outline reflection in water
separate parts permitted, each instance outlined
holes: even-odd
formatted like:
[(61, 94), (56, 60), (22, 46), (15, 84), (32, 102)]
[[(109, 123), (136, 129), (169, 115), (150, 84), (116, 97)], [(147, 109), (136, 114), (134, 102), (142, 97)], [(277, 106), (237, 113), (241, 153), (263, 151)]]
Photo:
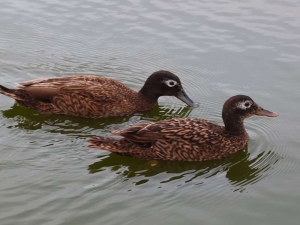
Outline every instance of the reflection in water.
[[(245, 190), (247, 185), (254, 184), (265, 176), (265, 172), (271, 168), (278, 160), (278, 157), (274, 157), (276, 153), (270, 152), (263, 152), (253, 158), (250, 158), (250, 153), (248, 153), (248, 145), (246, 148), (236, 153), (225, 159), (202, 162), (186, 162), (164, 161), (159, 161), (155, 162), (152, 160), (148, 161), (134, 158), (120, 156), (114, 153), (104, 156), (100, 156), (100, 161), (94, 163), (88, 166), (89, 173), (95, 173), (107, 170), (121, 175), (126, 181), (128, 178), (139, 177), (140, 180), (134, 183), (134, 185), (140, 185), (146, 183), (151, 180), (151, 177), (164, 173), (164, 180), (160, 180), (160, 185), (166, 183), (176, 180), (180, 183), (191, 183), (195, 185), (204, 184), (210, 178), (226, 172), (225, 176), (233, 187), (232, 190), (241, 192)], [(267, 161), (266, 158), (271, 158), (274, 160)], [(266, 162), (261, 165), (260, 161)]]
[(142, 114), (140, 114), (142, 120), (153, 121), (157, 121), (174, 118), (178, 117), (179, 118), (184, 118), (188, 117), (193, 109), (194, 108), (188, 107), (190, 106), (178, 107), (170, 107), (156, 106), (150, 111), (145, 112)]
[[(176, 117), (187, 117), (193, 108), (187, 106), (180, 108), (166, 108), (162, 106), (156, 106), (150, 111), (119, 117), (114, 117), (95, 119), (82, 118), (73, 116), (65, 115), (58, 115), (42, 114), (27, 108), (20, 106), (16, 103), (9, 109), (1, 111), (3, 116), (7, 118), (13, 118), (17, 123), (15, 127), (24, 129), (33, 130), (42, 129), (42, 126), (45, 130), (45, 125), (50, 126), (46, 128), (48, 132), (53, 133), (57, 133), (80, 136), (80, 137), (87, 136), (91, 136), (91, 131), (99, 129), (104, 129), (111, 125), (121, 124), (123, 123), (130, 122), (130, 124), (137, 123), (141, 120), (152, 121), (156, 121)], [(118, 129), (118, 127), (114, 126), (114, 129)]]
[(24, 129), (33, 130), (41, 129), (45, 125), (54, 126), (48, 132), (55, 133), (62, 133), (67, 134), (76, 133), (81, 130), (87, 127), (97, 129), (103, 128), (107, 125), (112, 124), (119, 124), (128, 121), (130, 117), (129, 116), (119, 117), (114, 117), (103, 119), (91, 119), (83, 118), (72, 116), (60, 115), (42, 114), (33, 110), (20, 106), (16, 102), (11, 108), (7, 110), (3, 110), (2, 113), (3, 117), (9, 118), (13, 118), (17, 123), (16, 127)]

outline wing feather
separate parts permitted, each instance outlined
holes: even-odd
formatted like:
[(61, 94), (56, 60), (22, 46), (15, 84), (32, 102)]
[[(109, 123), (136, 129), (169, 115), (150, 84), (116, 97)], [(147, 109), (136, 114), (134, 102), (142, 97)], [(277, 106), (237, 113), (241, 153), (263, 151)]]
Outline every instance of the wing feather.
[(69, 76), (69, 77), (38, 79), (20, 83), (18, 85), (35, 98), (42, 101), (51, 102), (53, 106), (61, 110), (66, 114), (94, 118), (126, 114), (132, 110), (132, 105), (129, 99), (133, 94), (134, 92), (126, 86), (118, 81), (113, 79), (99, 76)]
[(118, 131), (114, 131), (113, 134), (119, 135), (124, 137), (132, 141), (137, 142), (151, 142), (156, 141), (158, 142), (171, 140), (177, 142), (183, 141), (187, 141), (190, 143), (194, 143), (201, 144), (205, 143), (210, 136), (209, 140), (212, 140), (219, 137), (218, 132), (215, 133), (211, 130), (215, 130), (220, 127), (206, 120), (198, 119), (176, 118), (173, 119), (165, 120), (154, 123), (143, 124), (135, 125), (131, 127), (124, 130)]

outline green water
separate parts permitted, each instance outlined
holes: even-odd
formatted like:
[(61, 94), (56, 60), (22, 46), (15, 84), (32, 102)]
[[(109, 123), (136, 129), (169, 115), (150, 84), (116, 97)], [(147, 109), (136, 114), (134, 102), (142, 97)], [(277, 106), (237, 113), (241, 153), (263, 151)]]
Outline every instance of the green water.
[[(0, 224), (60, 225), (73, 224), (210, 224), (214, 225), (251, 224), (299, 224), (300, 155), (299, 148), (300, 121), (299, 117), (300, 47), (300, 5), (298, 1), (229, 1), (164, 1), (160, 0), (142, 1), (137, 0), (111, 1), (2, 0), (0, 10), (0, 84), (12, 87), (18, 82), (43, 77), (60, 77), (74, 73), (97, 74), (117, 79), (135, 90), (141, 88), (145, 80), (152, 72), (162, 69), (172, 71), (180, 77), (187, 94), (201, 106), (192, 110), (175, 98), (164, 97), (159, 100), (159, 105), (150, 112), (133, 114), (129, 116), (95, 120), (59, 115), (44, 115), (17, 105), (13, 100), (0, 95)], [(245, 125), (250, 138), (247, 148), (223, 160), (196, 163), (178, 162), (159, 162), (155, 165), (147, 161), (124, 157), (87, 147), (87, 138), (96, 135), (108, 135), (110, 131), (124, 128), (142, 121), (155, 121), (175, 117), (205, 118), (222, 125), (221, 111), (224, 101), (234, 94), (247, 94), (263, 107), (280, 114), (278, 118), (253, 117), (246, 120)]]

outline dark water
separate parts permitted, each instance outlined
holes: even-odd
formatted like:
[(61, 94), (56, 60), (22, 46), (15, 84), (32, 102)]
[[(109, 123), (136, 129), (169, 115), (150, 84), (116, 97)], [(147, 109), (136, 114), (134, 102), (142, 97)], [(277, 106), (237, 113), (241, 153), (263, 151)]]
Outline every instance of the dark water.
[[(16, 105), (12, 99), (0, 95), (0, 224), (73, 224), (275, 224), (299, 224), (300, 154), (299, 84), (300, 80), (300, 2), (295, 0), (283, 1), (276, 0), (244, 1), (164, 1), (160, 0), (142, 1), (137, 0), (113, 1), (2, 0), (0, 10), (0, 83), (12, 87), (15, 83), (40, 77), (61, 76), (74, 73), (99, 74), (118, 79), (133, 89), (138, 90), (150, 73), (160, 69), (170, 70), (178, 75), (191, 98), (201, 103), (200, 107), (192, 110), (176, 99), (167, 97), (161, 98), (159, 106), (149, 112), (124, 117), (94, 120), (58, 115), (44, 115)], [(245, 94), (250, 96), (260, 105), (279, 114), (277, 118), (253, 117), (244, 122), (250, 138), (247, 148), (223, 160), (200, 163), (159, 162), (156, 166), (147, 161), (118, 156), (104, 151), (96, 151), (87, 147), (86, 139), (93, 135), (106, 135), (112, 130), (124, 128), (141, 121), (154, 121), (174, 117), (196, 117), (208, 119), (222, 125), (221, 110), (223, 102), (229, 97), (236, 94)]]

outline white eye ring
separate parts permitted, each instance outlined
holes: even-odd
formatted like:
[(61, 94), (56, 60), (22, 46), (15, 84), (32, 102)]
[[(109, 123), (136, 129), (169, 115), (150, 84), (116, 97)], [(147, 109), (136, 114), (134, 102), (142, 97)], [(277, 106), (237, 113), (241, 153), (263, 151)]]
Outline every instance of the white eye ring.
[(171, 87), (175, 87), (173, 86), (177, 85), (177, 81), (171, 80), (165, 80), (164, 82), (167, 86)]
[(251, 107), (252, 106), (252, 102), (248, 100), (247, 100), (243, 102), (239, 102), (237, 105), (238, 108), (245, 110)]

